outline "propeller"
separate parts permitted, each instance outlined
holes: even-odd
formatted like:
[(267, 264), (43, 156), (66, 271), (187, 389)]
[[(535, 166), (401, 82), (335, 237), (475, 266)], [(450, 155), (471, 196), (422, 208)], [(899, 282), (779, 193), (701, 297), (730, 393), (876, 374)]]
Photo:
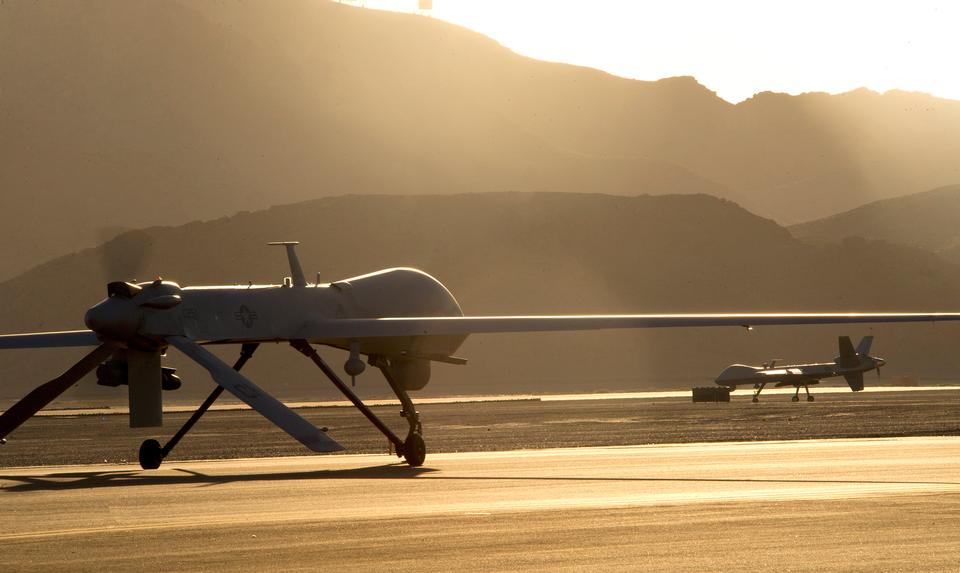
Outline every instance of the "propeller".
[(60, 376), (36, 388), (0, 416), (0, 440), (3, 440), (6, 436), (80, 380), (110, 356), (117, 347), (111, 341), (98, 346)]
[(874, 368), (876, 370), (878, 379), (882, 378), (881, 377), (881, 367), (885, 365), (886, 363), (885, 359), (877, 357), (869, 356), (868, 354), (867, 358), (873, 362)]
[(136, 230), (127, 230), (108, 227), (103, 227), (100, 232), (102, 243), (101, 253), (102, 257), (101, 264), (106, 280), (130, 279), (135, 277), (142, 272), (145, 260), (153, 247), (153, 238), (144, 231)]

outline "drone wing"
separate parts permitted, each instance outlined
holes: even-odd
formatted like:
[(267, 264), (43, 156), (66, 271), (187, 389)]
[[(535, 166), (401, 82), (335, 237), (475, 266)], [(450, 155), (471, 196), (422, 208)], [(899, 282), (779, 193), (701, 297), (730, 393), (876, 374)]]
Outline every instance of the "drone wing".
[(584, 330), (681, 327), (793, 325), (875, 323), (931, 322), (960, 320), (960, 313), (795, 313), (791, 314), (688, 314), (634, 315), (526, 316), (434, 317), (394, 318), (333, 319), (308, 323), (297, 336), (313, 341), (350, 338), (461, 335), (488, 333), (565, 331)]
[(114, 345), (110, 343), (105, 343), (96, 348), (60, 376), (36, 388), (25, 397), (6, 410), (0, 417), (0, 441), (44, 407), (76, 383), (84, 376), (95, 369), (101, 362), (109, 357), (115, 349)]

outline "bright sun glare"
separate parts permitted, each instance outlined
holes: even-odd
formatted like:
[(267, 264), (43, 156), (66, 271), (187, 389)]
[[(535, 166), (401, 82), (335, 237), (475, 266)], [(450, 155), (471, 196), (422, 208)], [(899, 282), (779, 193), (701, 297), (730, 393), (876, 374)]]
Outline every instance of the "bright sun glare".
[[(927, 92), (945, 98), (960, 99), (960, 80), (954, 60), (960, 52), (960, 2), (929, 0), (889, 2), (806, 0), (802, 2), (680, 0), (671, 2), (614, 0), (434, 0), (428, 15), (482, 32), (516, 52), (539, 59), (595, 67), (623, 77), (646, 80), (690, 75), (725, 99), (736, 103), (761, 91), (796, 93), (819, 91), (837, 93), (863, 87), (882, 92), (892, 89)], [(418, 0), (346, 0), (342, 3), (407, 12), (417, 12)]]

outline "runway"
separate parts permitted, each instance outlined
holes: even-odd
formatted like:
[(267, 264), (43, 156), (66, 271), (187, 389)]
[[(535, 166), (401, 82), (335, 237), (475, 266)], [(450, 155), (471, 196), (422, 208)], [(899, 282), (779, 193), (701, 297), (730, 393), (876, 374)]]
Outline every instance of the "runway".
[(954, 571), (960, 550), (960, 439), (951, 437), (695, 444), (557, 449), (430, 455), (424, 468), (412, 469), (385, 455), (343, 455), (171, 463), (154, 472), (113, 465), (0, 469), (0, 559), (14, 570), (75, 570), (151, 568), (158, 570), (380, 570), (398, 566), (441, 572), (466, 565), (466, 570), (624, 570), (643, 563), (646, 570), (897, 570)]
[[(691, 390), (671, 390), (665, 391), (610, 392), (553, 394), (470, 395), (439, 397), (421, 397), (417, 399), (417, 405), (440, 404), (459, 404), (533, 401), (552, 402), (620, 400), (656, 400), (668, 398), (691, 399)], [(129, 407), (122, 405), (98, 407), (64, 407), (43, 409), (35, 415), (43, 417), (79, 416), (90, 415), (125, 415), (129, 413)], [(862, 396), (876, 394), (959, 391), (960, 386), (952, 385), (930, 386), (869, 386), (858, 393)], [(296, 409), (341, 408), (354, 408), (352, 402), (345, 400), (328, 401), (298, 401), (286, 402), (288, 407)], [(249, 411), (250, 407), (234, 399), (227, 398), (212, 406), (209, 411)], [(814, 389), (816, 394), (848, 394), (851, 390), (846, 386), (816, 385)], [(164, 405), (164, 413), (192, 413), (196, 408), (196, 404), (185, 405)], [(394, 406), (400, 404), (396, 398), (384, 399), (368, 399), (364, 402), (369, 406)], [(764, 390), (764, 396), (795, 394), (796, 388), (771, 388)], [(750, 398), (753, 388), (741, 386), (739, 393), (733, 393), (734, 399)]]

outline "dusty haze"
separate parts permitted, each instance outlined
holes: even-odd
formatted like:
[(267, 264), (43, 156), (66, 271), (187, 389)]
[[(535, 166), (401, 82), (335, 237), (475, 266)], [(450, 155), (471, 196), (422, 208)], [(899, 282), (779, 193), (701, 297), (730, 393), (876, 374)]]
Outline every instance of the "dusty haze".
[(960, 103), (919, 94), (857, 91), (837, 96), (761, 94), (734, 107), (688, 77), (649, 82), (625, 80), (594, 70), (522, 58), (477, 33), (427, 18), (363, 10), (323, 2), (247, 3), (162, 3), (110, 0), (86, 4), (8, 2), (0, 6), (0, 72), (3, 76), (0, 189), (0, 279), (9, 278), (46, 259), (103, 240), (118, 229), (179, 223), (330, 195), (350, 193), (454, 193), (484, 191), (564, 191), (624, 194), (707, 193), (730, 199), (763, 216), (789, 223), (822, 217), (874, 200), (957, 182), (960, 151)]

